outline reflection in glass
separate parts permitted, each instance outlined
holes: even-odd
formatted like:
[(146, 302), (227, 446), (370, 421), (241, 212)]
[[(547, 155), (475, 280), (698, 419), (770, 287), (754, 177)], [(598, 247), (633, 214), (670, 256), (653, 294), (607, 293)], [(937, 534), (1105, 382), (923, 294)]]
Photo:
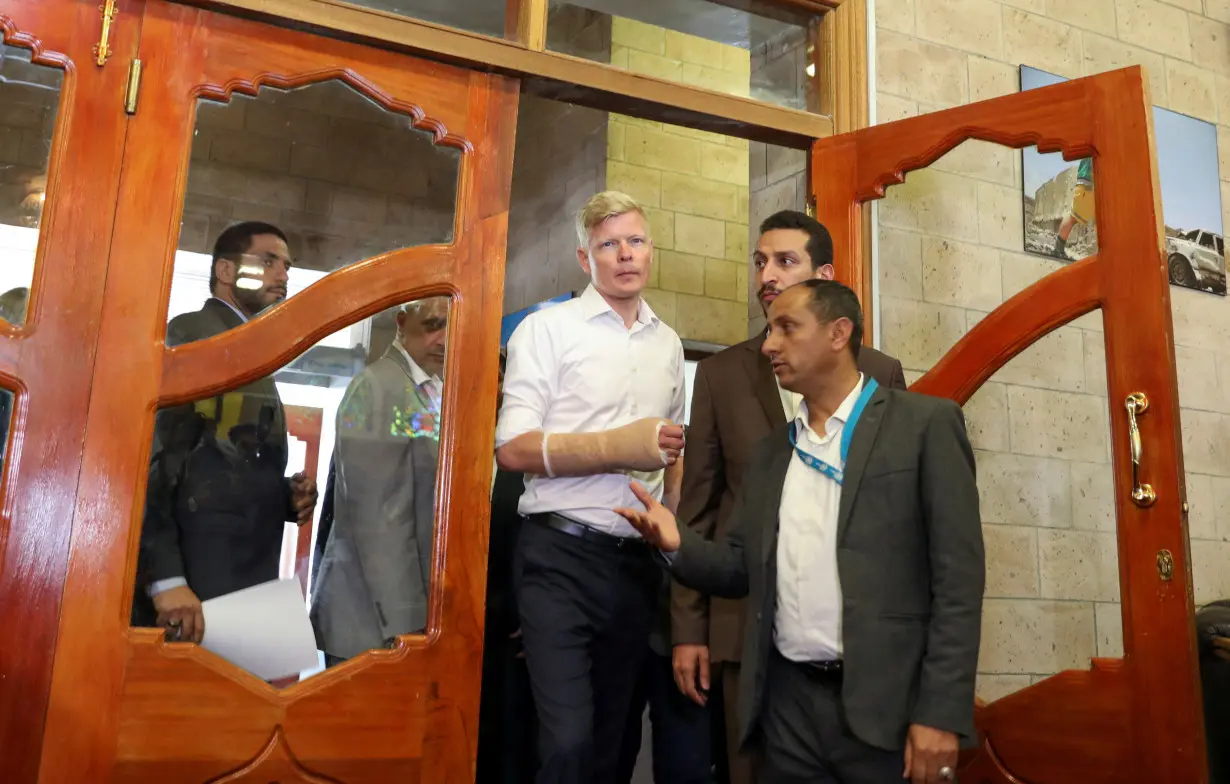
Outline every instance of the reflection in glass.
[[(198, 106), (191, 161), (167, 318), (197, 309), (210, 292), (216, 238), (237, 222), (260, 221), (277, 227), (286, 239), (286, 258), (294, 261), (280, 287), (283, 297), (292, 296), (330, 272), (386, 252), (431, 243), (452, 242), (461, 151), (434, 143), (432, 133), (411, 128), (409, 117), (387, 111), (341, 81), (331, 80), (287, 91), (265, 87), (254, 98), (235, 95), (227, 104), (201, 100)], [(345, 333), (336, 338), (345, 346), (361, 335)]]
[(26, 299), (31, 281), (46, 191), (50, 149), (58, 112), (63, 74), (59, 69), (33, 64), (29, 50), (0, 45), (0, 293), (0, 315), (11, 324), (24, 324)]
[[(295, 581), (296, 589), (311, 600), (310, 622), (319, 648), (320, 664), (334, 664), (364, 651), (392, 645), (397, 635), (423, 631), (426, 626), (434, 529), (434, 499), (449, 300), (441, 296), (413, 302), (339, 331), (272, 375), (216, 396), (159, 411), (150, 468), (133, 613), (133, 625), (167, 628), (170, 638), (201, 639), (200, 603), (278, 579)], [(228, 301), (211, 297), (201, 310), (177, 317), (169, 327), (179, 340), (201, 339), (244, 323)], [(297, 672), (274, 683), (281, 687), (300, 679)], [(212, 647), (205, 627), (203, 646)]]
[(495, 37), (514, 37), (515, 29), (506, 24), (506, 0), (471, 0), (444, 2), (437, 0), (352, 0), (353, 4), (373, 9)]
[(753, 13), (706, 0), (670, 0), (664, 2), (597, 0), (550, 0), (547, 41), (548, 49), (624, 68), (634, 72), (797, 109), (816, 112), (820, 110), (815, 65), (818, 16), (766, 4)]

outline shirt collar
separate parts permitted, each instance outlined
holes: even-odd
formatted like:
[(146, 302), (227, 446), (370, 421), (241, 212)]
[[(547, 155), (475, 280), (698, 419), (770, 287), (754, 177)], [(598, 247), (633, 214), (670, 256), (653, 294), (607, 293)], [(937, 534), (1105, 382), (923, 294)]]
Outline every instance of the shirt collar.
[(439, 384), (439, 379), (434, 376), (429, 376), (417, 363), (409, 353), (397, 340), (393, 340), (392, 346), (403, 355), (408, 364), (412, 381), (417, 386), (421, 386), (428, 381), (435, 381)]
[[(865, 377), (860, 373), (858, 382), (826, 422), (826, 438), (832, 435), (834, 422), (839, 422), (844, 426), (850, 415), (864, 387)], [(813, 440), (818, 441), (822, 438), (811, 429), (807, 412), (806, 402), (801, 400), (795, 420), (797, 426), (807, 433)]]
[[(586, 288), (579, 299), (583, 318), (587, 321), (608, 312), (618, 316), (607, 302), (591, 283)], [(640, 298), (636, 321), (645, 326), (648, 326), (657, 322), (658, 318), (645, 300)]]
[(231, 303), (218, 297), (214, 296), (210, 298), (223, 304), (230, 309), (245, 323), (249, 321), (248, 317)]

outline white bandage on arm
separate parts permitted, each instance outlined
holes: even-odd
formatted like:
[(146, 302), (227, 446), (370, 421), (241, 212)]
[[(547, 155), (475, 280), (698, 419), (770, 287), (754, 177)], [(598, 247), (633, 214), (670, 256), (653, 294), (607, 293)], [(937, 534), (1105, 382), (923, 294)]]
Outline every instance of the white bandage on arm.
[(542, 448), (541, 453), (545, 474), (549, 478), (554, 478), (555, 476), (550, 464), (548, 442), (551, 434), (543, 431), (542, 438)]
[(625, 471), (657, 471), (666, 466), (667, 459), (658, 445), (658, 435), (662, 426), (670, 423), (659, 418), (644, 418), (619, 428), (601, 432), (572, 434), (564, 433), (550, 434), (550, 455), (548, 459), (547, 436), (544, 432), (543, 450), (544, 466), (550, 476), (584, 476)]

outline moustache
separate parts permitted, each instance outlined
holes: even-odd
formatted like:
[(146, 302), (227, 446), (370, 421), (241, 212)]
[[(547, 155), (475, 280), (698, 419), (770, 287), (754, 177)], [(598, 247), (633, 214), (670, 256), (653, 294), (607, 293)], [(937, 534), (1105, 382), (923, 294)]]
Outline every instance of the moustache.
[(767, 293), (772, 293), (780, 295), (780, 290), (775, 286), (767, 284), (758, 289), (758, 298), (763, 299)]

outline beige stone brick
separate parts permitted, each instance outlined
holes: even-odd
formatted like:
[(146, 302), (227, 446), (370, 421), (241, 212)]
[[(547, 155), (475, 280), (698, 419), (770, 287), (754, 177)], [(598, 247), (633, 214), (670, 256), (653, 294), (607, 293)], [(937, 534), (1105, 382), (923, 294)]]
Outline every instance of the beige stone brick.
[[(979, 237), (983, 244), (1002, 249), (1015, 250), (1022, 247), (1024, 240), (1022, 198), (1019, 186), (1007, 186), (984, 182), (978, 184), (979, 216)], [(998, 258), (994, 261), (998, 267)]]
[(1161, 2), (1192, 12), (1196, 14), (1201, 14), (1203, 10), (1202, 5), (1203, 0), (1161, 0)]
[(965, 333), (965, 312), (959, 308), (890, 297), (881, 297), (881, 338), (884, 351), (898, 358), (906, 368), (921, 371), (929, 370)]
[(921, 300), (923, 296), (922, 243), (920, 234), (890, 228), (882, 224), (879, 228), (877, 249), (880, 291), (881, 295), (899, 298)]
[(698, 64), (716, 68), (722, 68), (726, 49), (736, 48), (708, 39), (667, 29), (665, 33), (665, 49), (663, 53), (666, 57), (688, 63)]
[[(749, 280), (749, 265), (746, 263), (736, 264), (736, 286), (738, 300), (748, 305), (750, 298), (754, 303), (755, 299), (751, 294), (751, 284)], [(749, 306), (756, 308), (756, 315), (762, 315), (759, 304)]]
[(1003, 4), (1035, 13), (1042, 14), (1046, 13), (1046, 6), (1047, 0), (1002, 0)]
[(749, 230), (746, 224), (728, 222), (724, 224), (725, 246), (724, 256), (727, 260), (735, 262), (743, 266), (747, 265), (750, 259), (749, 244)]
[(675, 82), (681, 81), (682, 75), (682, 64), (678, 61), (641, 51), (631, 49), (627, 50), (627, 66), (628, 70), (638, 73)]
[(703, 257), (675, 251), (662, 251), (656, 255), (659, 268), (659, 287), (665, 290), (680, 293), (703, 295), (705, 291), (705, 261)]
[(997, 598), (1035, 598), (1039, 596), (1039, 574), (1037, 537), (1039, 533), (1036, 528), (1001, 525), (983, 525), (983, 534), (986, 557), (986, 581), (985, 596)]
[(941, 105), (950, 106), (964, 103), (968, 96), (968, 72), (966, 55), (956, 50), (936, 45), (886, 30), (878, 30), (876, 44), (876, 57), (878, 89), (899, 96)]
[(676, 240), (675, 215), (673, 211), (649, 207), (641, 205), (649, 224), (650, 234), (655, 250), (667, 250), (676, 249), (677, 245)]
[(1061, 328), (1042, 337), (1011, 360), (992, 377), (995, 381), (1017, 385), (1075, 392), (1085, 391), (1084, 347), (1083, 332), (1073, 328)]
[(1119, 603), (1098, 603), (1095, 607), (1095, 617), (1097, 640), (1097, 656), (1107, 658), (1121, 658), (1123, 653), (1122, 608)]
[[(1230, 180), (1230, 128), (1223, 126), (1219, 126), (1217, 130), (1218, 163), (1220, 180), (1224, 182)], [(1228, 121), (1230, 121), (1230, 115), (1226, 115)]]
[(1205, 7), (1204, 11), (1205, 15), (1212, 19), (1222, 22), (1230, 22), (1230, 0), (1205, 0)]
[(251, 101), (235, 100), (230, 103), (222, 103), (209, 100), (201, 100), (197, 102), (196, 113), (196, 127), (203, 128), (243, 131), (245, 124), (246, 107), (252, 103)]
[(1219, 382), (1219, 386), (1230, 395), (1230, 354), (1223, 353), (1219, 353), (1213, 356), (1214, 363), (1217, 367)]
[(750, 193), (748, 188), (743, 186), (735, 186), (736, 222), (750, 224)]
[(940, 171), (965, 175), (1005, 185), (1015, 185), (1018, 192), (1018, 212), (1020, 212), (1019, 201), (1020, 182), (1014, 180), (1013, 149), (995, 144), (974, 140), (968, 140), (951, 150), (935, 162), (930, 168)]
[(749, 51), (735, 46), (723, 46), (721, 67), (725, 70), (746, 77), (750, 77), (751, 71), (751, 56)]
[(978, 671), (990, 674), (1053, 673), (1069, 669), (1086, 669), (1096, 652), (1096, 640), (1093, 603), (1014, 599), (989, 599), (984, 602)]
[(1085, 391), (1105, 397), (1107, 393), (1107, 369), (1105, 351), (1105, 339), (1102, 333), (1084, 331), (1084, 349)]
[(610, 62), (612, 66), (630, 70), (629, 65), (629, 48), (621, 46), (612, 46)]
[(977, 457), (981, 516), (984, 523), (1054, 528), (1067, 528), (1071, 526), (1070, 474), (1067, 461), (997, 452), (977, 451)]
[(290, 164), (291, 142), (287, 139), (244, 133), (215, 135), (211, 143), (211, 160), (227, 165), (285, 175)]
[(625, 160), (630, 164), (693, 175), (700, 173), (700, 162), (701, 144), (694, 140), (652, 129), (635, 126), (628, 126), (625, 131)]
[(1188, 15), (1180, 9), (1152, 0), (1116, 0), (1116, 11), (1117, 27), (1120, 40), (1184, 60), (1191, 60), (1191, 42), (1188, 25)]
[(724, 254), (725, 246), (725, 224), (718, 220), (679, 213), (676, 217), (675, 229), (676, 249), (682, 252), (702, 256), (718, 257)]
[(660, 283), (660, 273), (661, 265), (656, 261), (657, 254), (655, 253), (653, 262), (652, 261), (647, 280), (647, 287), (657, 289)]
[(1216, 516), (1216, 508), (1213, 491), (1213, 477), (1200, 474), (1186, 473), (1185, 478), (1186, 491), (1188, 533), (1189, 539), (1219, 540)]
[(997, 675), (978, 673), (976, 684), (976, 697), (988, 703), (1004, 698), (1031, 685), (1031, 675)]
[(1230, 541), (1230, 478), (1218, 477), (1210, 477), (1213, 508), (1213, 515), (1217, 528), (1217, 539), (1224, 541)]
[(1004, 47), (1005, 59), (1013, 63), (1023, 63), (1062, 76), (1075, 77), (1081, 74), (1081, 43), (1079, 30), (1070, 26), (1014, 8), (1004, 7), (1003, 12)]
[[(1212, 347), (1224, 347), (1226, 335), (1230, 335), (1230, 309), (1226, 309), (1226, 299), (1175, 286), (1171, 286), (1174, 339), (1177, 344), (1195, 347), (1208, 351)], [(1230, 202), (1223, 187), (1223, 209)]]
[(1047, 0), (1047, 15), (1055, 20), (1112, 37), (1117, 35), (1115, 11), (1115, 0), (1080, 0), (1076, 3), (1065, 0)]
[(607, 133), (607, 156), (609, 160), (626, 161), (625, 153), (626, 125), (622, 123), (612, 121), (608, 124)]
[(1152, 101), (1157, 105), (1165, 105), (1167, 100), (1166, 70), (1164, 58), (1157, 53), (1113, 39), (1086, 32), (1082, 35), (1083, 45), (1083, 66), (1082, 75), (1092, 75), (1135, 65), (1145, 66), (1148, 74)]
[(967, 426), (967, 433), (971, 444), (975, 449), (1005, 452), (1009, 451), (1006, 389), (1004, 385), (990, 382), (981, 386), (966, 403), (963, 408)]
[(1001, 9), (999, 3), (989, 0), (915, 0), (916, 14), (916, 36), (922, 39), (993, 58), (1002, 58)]
[(1184, 461), (1187, 468), (1195, 472), (1210, 474), (1223, 477), (1230, 477), (1230, 448), (1226, 448), (1230, 441), (1230, 416), (1183, 408), (1181, 414)]
[(768, 184), (774, 184), (786, 179), (794, 177), (806, 171), (808, 162), (808, 153), (804, 150), (799, 150), (768, 144), (766, 152), (766, 176)]
[(875, 7), (875, 25), (877, 32), (881, 30), (891, 30), (907, 35), (913, 35), (915, 31), (915, 0), (877, 0)]
[(741, 302), (718, 300), (680, 294), (678, 298), (678, 323), (676, 328), (682, 338), (717, 343), (723, 345), (732, 345), (746, 339), (747, 325), (745, 306)]
[(1183, 407), (1225, 413), (1230, 413), (1230, 396), (1225, 388), (1220, 386), (1217, 370), (1216, 358), (1206, 349), (1183, 346), (1176, 346), (1175, 351), (1180, 403)]
[(723, 93), (745, 97), (749, 95), (750, 85), (749, 76), (712, 67), (685, 62), (681, 65), (679, 81), (685, 84), (708, 89)]
[(619, 46), (659, 55), (664, 54), (666, 46), (666, 39), (668, 31), (662, 27), (645, 23), (625, 17), (613, 16), (611, 20), (611, 40), (612, 46)]
[(918, 112), (918, 105), (913, 101), (886, 93), (878, 92), (876, 99), (876, 124), (884, 124), (916, 116)]
[(1191, 557), (1192, 561), (1191, 566), (1195, 604), (1201, 605), (1230, 596), (1230, 542), (1197, 540), (1190, 543)]
[(608, 161), (606, 174), (607, 180), (607, 188), (623, 192), (631, 196), (644, 206), (661, 207), (662, 173), (657, 170), (616, 161)]
[[(724, 136), (716, 133), (674, 125), (663, 123), (659, 125), (664, 132), (704, 142), (708, 144), (721, 145), (726, 143), (729, 137)], [(747, 146), (746, 140), (739, 139), (738, 141), (743, 143), (743, 146)]]
[(707, 258), (705, 262), (704, 291), (705, 297), (738, 301), (737, 282), (737, 264), (723, 259)]
[(945, 239), (924, 236), (922, 240), (922, 286), (924, 298), (928, 302), (972, 308), (988, 311), (998, 306), (1002, 301), (998, 254), (982, 246)]
[(1072, 517), (1073, 527), (1080, 530), (1104, 532), (1116, 532), (1114, 492), (1112, 466), (1108, 463), (1096, 463), (1074, 462), (1071, 465), (1072, 487)]
[(1056, 259), (1018, 252), (1002, 252), (1000, 256), (1002, 276), (1003, 295), (1005, 300), (1009, 299), (1040, 280), (1047, 275), (1060, 269), (1066, 265)]
[[(1167, 102), (1166, 107), (1174, 111), (1216, 123), (1218, 118), (1216, 99), (1216, 81), (1213, 72), (1182, 61), (1167, 59), (1166, 64), (1167, 86)], [(1225, 44), (1230, 48), (1230, 38)]]
[[(298, 178), (253, 172), (246, 179), (244, 191), (234, 196), (249, 202), (259, 203), (284, 209), (297, 210), (304, 209), (308, 181)], [(378, 219), (367, 218), (357, 218), (361, 220), (382, 220), (383, 212)]]
[(214, 197), (228, 200), (237, 198), (247, 190), (247, 177), (242, 170), (212, 163), (198, 162), (191, 166), (186, 192), (193, 195)]
[(1019, 68), (1012, 65), (978, 56), (970, 56), (968, 61), (970, 101), (975, 102), (1018, 92), (1020, 87)]
[(704, 216), (726, 221), (738, 221), (738, 188), (732, 185), (663, 171), (660, 176), (662, 205), (682, 213)]
[(1108, 413), (1105, 401), (1094, 396), (1081, 394), (1013, 386), (1008, 388), (1010, 430), (1012, 447), (1020, 454), (1054, 457), (1091, 462), (1106, 461), (1108, 454)]
[(1230, 75), (1230, 26), (1192, 15), (1191, 19), (1191, 34), (1192, 60), (1201, 67), (1214, 70), (1222, 74)]
[(1069, 600), (1119, 602), (1119, 573), (1117, 555), (1117, 539), (1116, 534), (1069, 530), (1047, 530), (1038, 532), (1038, 541), (1042, 598)]
[(904, 183), (887, 189), (885, 198), (880, 202), (879, 217), (882, 224), (891, 227), (908, 229), (965, 241), (976, 241), (978, 236), (977, 181), (931, 168), (909, 172)]
[(664, 291), (657, 288), (646, 288), (641, 294), (650, 307), (659, 318), (680, 333), (681, 338), (686, 339), (690, 336), (683, 335), (679, 328), (678, 313), (678, 295), (673, 292)]
[(700, 148), (700, 175), (705, 178), (747, 187), (749, 183), (749, 154), (747, 149), (721, 145), (702, 144)]

